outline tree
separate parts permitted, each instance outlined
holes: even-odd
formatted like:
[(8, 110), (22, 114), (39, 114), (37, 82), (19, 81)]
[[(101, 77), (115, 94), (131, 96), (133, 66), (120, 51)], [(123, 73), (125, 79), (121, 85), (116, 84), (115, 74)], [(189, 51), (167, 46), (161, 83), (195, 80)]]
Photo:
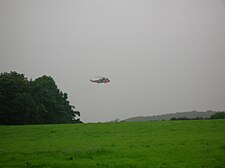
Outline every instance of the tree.
[(74, 111), (75, 107), (71, 105), (68, 100), (68, 95), (59, 90), (55, 82), (52, 77), (44, 76), (38, 78), (33, 81), (32, 80), (28, 81), (23, 74), (20, 74), (16, 72), (11, 72), (9, 73), (1, 73), (0, 78), (0, 124), (30, 124), (53, 123), (79, 123), (80, 121), (75, 118), (81, 114), (77, 111)]
[(78, 122), (80, 121), (74, 118), (80, 114), (78, 111), (74, 111), (74, 106), (69, 105), (68, 97), (67, 93), (63, 93), (63, 92), (59, 90), (55, 82), (52, 77), (43, 75), (45, 76), (43, 76), (38, 78), (34, 81), (32, 81), (32, 95), (39, 106), (43, 107), (45, 109), (45, 113), (43, 113), (45, 117), (45, 123), (69, 123)]
[(216, 113), (212, 115), (211, 115), (210, 119), (225, 119), (225, 112), (218, 112)]
[(26, 124), (30, 123), (29, 119), (32, 114), (32, 112), (35, 112), (35, 103), (30, 93), (29, 81), (25, 78), (23, 74), (19, 74), (15, 72), (10, 72), (12, 73), (1, 73), (0, 80), (0, 124)]

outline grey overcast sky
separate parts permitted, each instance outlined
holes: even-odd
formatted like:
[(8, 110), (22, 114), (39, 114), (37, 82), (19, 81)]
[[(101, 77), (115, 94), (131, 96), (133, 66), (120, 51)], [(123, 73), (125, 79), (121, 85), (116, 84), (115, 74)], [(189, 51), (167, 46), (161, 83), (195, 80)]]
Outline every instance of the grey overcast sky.
[[(69, 94), (69, 100), (81, 113), (81, 121), (88, 122), (107, 121), (117, 119), (124, 119), (135, 116), (141, 116), (154, 115), (175, 112), (195, 110), (203, 111), (208, 110), (225, 110), (225, 0), (0, 0), (0, 72), (16, 71), (23, 74), (32, 79), (45, 75), (52, 76), (61, 90)], [(111, 78), (111, 83), (98, 85), (90, 82), (89, 79), (99, 75)]]

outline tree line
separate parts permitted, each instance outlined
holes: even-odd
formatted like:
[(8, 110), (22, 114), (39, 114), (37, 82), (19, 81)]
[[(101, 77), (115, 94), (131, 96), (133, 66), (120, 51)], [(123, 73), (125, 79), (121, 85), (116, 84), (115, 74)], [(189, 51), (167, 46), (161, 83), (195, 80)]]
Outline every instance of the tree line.
[(198, 117), (194, 118), (180, 117), (176, 118), (174, 117), (169, 120), (197, 120), (212, 119), (225, 119), (225, 112), (223, 111), (221, 112), (216, 112), (216, 113), (211, 115), (209, 118)]
[(80, 116), (80, 112), (76, 110), (74, 106), (72, 106), (68, 100), (68, 94), (63, 92), (59, 90), (53, 78), (45, 75), (34, 80), (28, 80), (25, 76), (14, 71), (9, 73), (5, 72), (1, 73), (0, 78), (0, 124), (12, 125), (17, 124), (38, 124), (73, 123), (79, 123), (81, 122), (78, 116)]

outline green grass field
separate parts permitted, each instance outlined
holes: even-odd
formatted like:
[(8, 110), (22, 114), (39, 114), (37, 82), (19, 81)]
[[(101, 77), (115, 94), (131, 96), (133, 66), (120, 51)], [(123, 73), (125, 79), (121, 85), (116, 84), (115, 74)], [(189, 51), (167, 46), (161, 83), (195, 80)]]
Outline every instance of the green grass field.
[(19, 126), (0, 126), (0, 167), (5, 168), (12, 167), (35, 168), (42, 168), (46, 167), (57, 168), (74, 168), (78, 167), (91, 168), (97, 167), (122, 168), (225, 168), (225, 120), (204, 120), (196, 121), (168, 121), (152, 122), (128, 123), (124, 122), (120, 123), (107, 123), (63, 125), (41, 125)]

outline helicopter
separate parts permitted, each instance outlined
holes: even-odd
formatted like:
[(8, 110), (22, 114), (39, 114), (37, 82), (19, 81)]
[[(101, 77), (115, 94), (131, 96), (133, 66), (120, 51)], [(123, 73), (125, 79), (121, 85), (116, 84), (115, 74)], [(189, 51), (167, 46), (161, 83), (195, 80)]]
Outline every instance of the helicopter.
[(105, 84), (110, 82), (110, 79), (105, 77), (98, 77), (94, 79), (91, 79), (90, 81), (98, 84), (103, 83)]

